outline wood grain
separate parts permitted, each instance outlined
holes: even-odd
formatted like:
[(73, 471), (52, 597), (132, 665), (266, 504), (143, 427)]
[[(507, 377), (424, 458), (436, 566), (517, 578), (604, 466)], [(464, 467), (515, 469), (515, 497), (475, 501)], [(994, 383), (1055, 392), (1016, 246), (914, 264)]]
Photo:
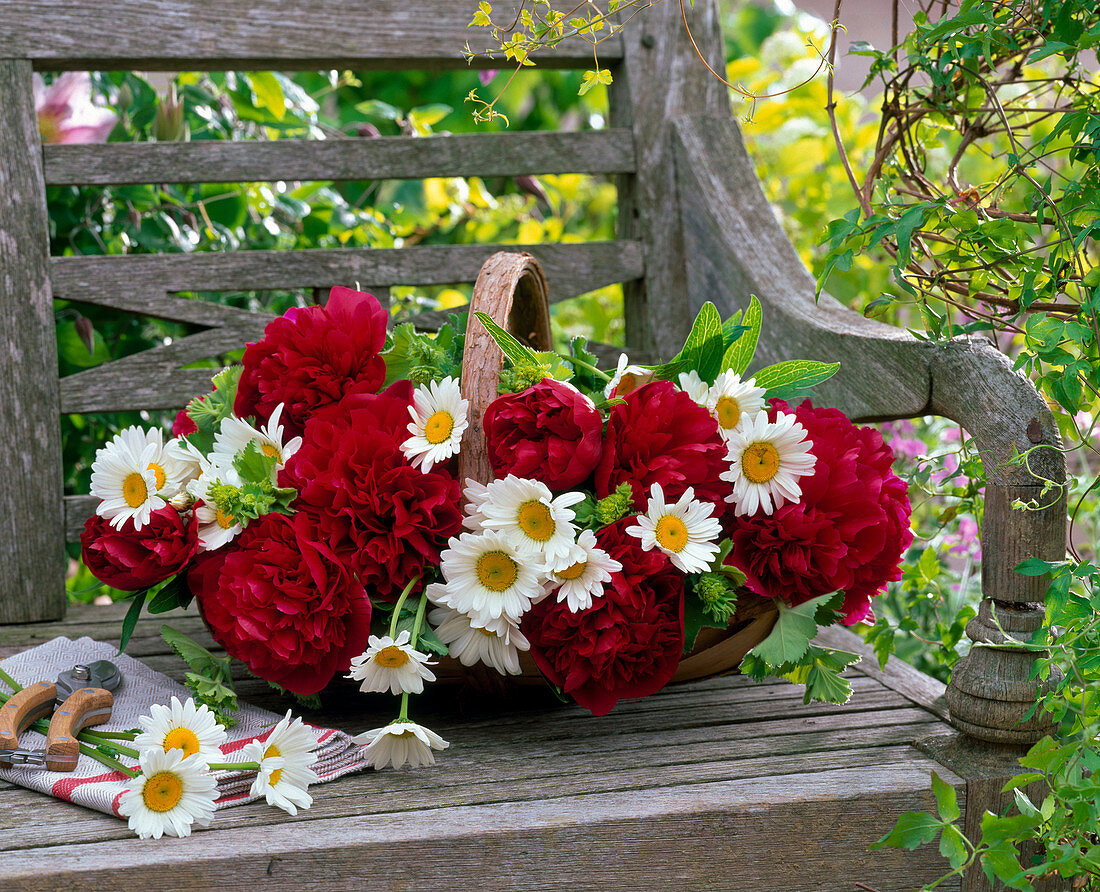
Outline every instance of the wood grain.
[(48, 274), (48, 230), (39, 138), (32, 89), (32, 69), (30, 61), (6, 59), (0, 50), (0, 298), (0, 440), (8, 453), (0, 500), (0, 624), (60, 617), (65, 605), (62, 513), (59, 498), (62, 474), (55, 330), (51, 289)]
[(279, 180), (326, 181), (574, 173), (610, 174), (634, 171), (633, 135), (628, 129), (596, 131), (441, 135), (423, 138), (395, 137), (313, 140), (236, 141), (204, 140), (185, 143), (113, 143), (109, 145), (52, 145), (44, 147), (44, 169), (47, 185), (110, 185), (144, 183), (205, 183), (215, 176), (218, 182), (259, 182)]
[[(467, 68), (463, 49), (468, 41), (475, 52), (493, 47), (486, 29), (468, 29), (478, 0), (346, 0), (337, 4), (304, 3), (297, 0), (220, 0), (173, 0), (169, 3), (146, 0), (119, 0), (108, 8), (94, 3), (82, 3), (76, 11), (71, 0), (27, 0), (0, 5), (0, 56), (31, 58), (39, 69), (137, 70), (306, 69), (356, 68), (381, 70)], [(592, 67), (592, 48), (580, 40), (566, 42), (537, 61), (550, 68)], [(622, 55), (617, 38), (600, 43), (600, 60), (612, 60)], [(493, 4), (501, 21), (513, 17), (514, 2)], [(507, 67), (505, 60), (478, 59), (474, 68)], [(576, 3), (568, 2), (557, 7), (571, 10)]]

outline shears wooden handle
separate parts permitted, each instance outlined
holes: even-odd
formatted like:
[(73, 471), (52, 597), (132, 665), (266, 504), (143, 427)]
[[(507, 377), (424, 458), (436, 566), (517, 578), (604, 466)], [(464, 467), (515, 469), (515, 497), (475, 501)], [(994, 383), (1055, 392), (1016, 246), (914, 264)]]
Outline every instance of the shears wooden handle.
[[(8, 763), (20, 767), (44, 767), (53, 771), (71, 771), (75, 768), (79, 754), (79, 742), (75, 736), (82, 728), (105, 723), (110, 718), (113, 707), (113, 695), (105, 689), (88, 687), (76, 690), (55, 710), (57, 691), (55, 683), (40, 682), (14, 694), (0, 710), (0, 763)], [(33, 722), (53, 712), (47, 735), (46, 751), (22, 750), (18, 748), (18, 736)]]

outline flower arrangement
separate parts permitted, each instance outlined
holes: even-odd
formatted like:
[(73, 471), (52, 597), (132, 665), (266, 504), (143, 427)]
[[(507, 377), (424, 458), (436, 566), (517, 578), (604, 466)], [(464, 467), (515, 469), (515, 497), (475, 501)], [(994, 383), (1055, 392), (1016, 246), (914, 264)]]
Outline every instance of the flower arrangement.
[[(214, 639), (253, 674), (307, 701), (343, 672), (367, 691), (400, 697), (395, 722), (356, 737), (374, 767), (430, 764), (448, 742), (409, 718), (409, 698), (436, 681), (441, 658), (516, 676), (528, 658), (558, 692), (600, 716), (622, 699), (647, 696), (667, 685), (703, 627), (726, 630), (746, 590), (775, 603), (776, 621), (740, 666), (752, 675), (779, 674), (806, 685), (806, 697), (844, 702), (851, 690), (841, 671), (857, 657), (811, 645), (819, 623), (864, 621), (910, 542), (908, 498), (881, 435), (805, 398), (839, 366), (804, 360), (781, 363), (745, 378), (763, 322), (759, 302), (723, 322), (713, 305), (704, 305), (681, 352), (666, 364), (599, 370), (581, 338), (561, 353), (532, 351), (480, 312), (468, 324), (485, 326), (507, 359), (496, 396), (480, 418), (473, 417), (459, 380), (466, 330), (457, 316), (432, 337), (403, 324), (387, 334), (385, 311), (370, 294), (334, 287), (325, 306), (294, 308), (269, 324), (261, 341), (247, 345), (242, 364), (216, 374), (212, 389), (181, 410), (168, 440), (159, 430), (126, 429), (98, 452), (90, 489), (102, 501), (81, 537), (85, 563), (102, 582), (135, 594), (121, 634), (124, 646), (144, 605), (155, 614), (195, 601)], [(235, 706), (227, 662), (166, 627), (167, 639), (192, 666), (189, 683), (225, 722)], [(493, 479), (460, 479), (457, 460), (482, 435)]]

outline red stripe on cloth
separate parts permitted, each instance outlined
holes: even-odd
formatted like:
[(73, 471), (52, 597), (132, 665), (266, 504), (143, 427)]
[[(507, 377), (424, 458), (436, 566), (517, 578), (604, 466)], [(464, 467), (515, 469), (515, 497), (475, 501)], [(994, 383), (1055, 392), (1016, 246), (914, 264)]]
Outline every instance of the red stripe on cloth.
[(64, 778), (54, 783), (51, 788), (52, 795), (66, 801), (72, 802), (72, 794), (78, 787), (91, 783), (100, 783), (124, 781), (129, 780), (128, 776), (118, 770), (101, 775), (86, 777), (70, 777)]

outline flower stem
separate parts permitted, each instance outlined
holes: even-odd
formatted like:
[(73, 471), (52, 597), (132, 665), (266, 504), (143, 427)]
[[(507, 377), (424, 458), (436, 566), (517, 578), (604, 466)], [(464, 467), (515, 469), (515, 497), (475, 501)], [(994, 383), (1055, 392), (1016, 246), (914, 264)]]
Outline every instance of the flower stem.
[(426, 595), (422, 592), (413, 626), (411, 633), (410, 646), (415, 648), (424, 618), (428, 601)]
[(79, 739), (95, 746), (106, 746), (134, 759), (140, 758), (140, 752), (136, 749), (118, 743), (116, 738), (106, 738), (99, 732), (84, 730), (77, 734)]
[(395, 721), (399, 722), (404, 722), (408, 721), (408, 711), (409, 695), (407, 692), (403, 692), (401, 696), (401, 703), (398, 717)]
[[(16, 693), (22, 690), (22, 686), (15, 681), (11, 676), (2, 669), (0, 669), (0, 679), (11, 688), (13, 693)], [(9, 698), (5, 695), (5, 701)]]
[(245, 762), (227, 762), (217, 763), (211, 762), (209, 765), (210, 770), (248, 771), (260, 771), (260, 763), (252, 761)]
[(394, 608), (389, 633), (389, 638), (396, 638), (398, 622), (403, 605), (412, 589), (419, 581), (421, 577), (418, 576), (409, 581), (403, 590)]
[(117, 732), (113, 731), (94, 730), (94, 731), (87, 730), (81, 733), (93, 734), (97, 737), (109, 740), (119, 740), (132, 741), (136, 738), (136, 733), (131, 731), (121, 731)]
[(561, 354), (559, 352), (558, 356), (570, 363), (583, 368), (591, 372), (600, 378), (605, 381), (610, 381), (612, 377), (605, 372), (588, 363), (581, 360), (574, 356)]
[(98, 761), (107, 767), (124, 774), (131, 778), (139, 776), (141, 772), (137, 770), (131, 769), (112, 757), (108, 756), (91, 746), (84, 744), (80, 744), (80, 752)]

